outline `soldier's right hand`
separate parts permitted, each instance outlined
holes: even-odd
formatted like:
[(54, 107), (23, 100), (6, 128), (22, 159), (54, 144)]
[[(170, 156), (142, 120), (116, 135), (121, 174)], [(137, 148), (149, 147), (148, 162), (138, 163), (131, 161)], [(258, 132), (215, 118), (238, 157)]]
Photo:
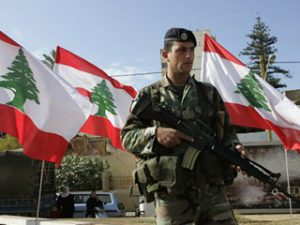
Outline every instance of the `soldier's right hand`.
[(177, 129), (170, 128), (158, 127), (156, 131), (156, 139), (158, 142), (160, 144), (168, 148), (172, 148), (173, 147), (178, 146), (182, 143), (182, 139), (183, 140), (190, 142), (193, 142), (193, 138), (184, 134), (179, 131), (175, 130)]

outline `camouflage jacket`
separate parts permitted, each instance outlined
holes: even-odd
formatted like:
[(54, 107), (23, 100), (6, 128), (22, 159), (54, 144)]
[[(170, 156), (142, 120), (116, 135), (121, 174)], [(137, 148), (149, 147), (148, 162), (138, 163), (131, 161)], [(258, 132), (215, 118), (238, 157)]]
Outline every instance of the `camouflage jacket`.
[[(179, 98), (177, 89), (172, 86), (165, 75), (161, 80), (142, 89), (139, 93), (136, 100), (143, 94), (151, 96), (152, 101), (167, 109), (179, 118), (192, 122), (197, 126), (199, 120), (203, 122), (215, 132), (217, 137), (224, 145), (229, 146), (239, 143), (237, 137), (230, 127), (230, 121), (221, 98), (215, 88), (211, 84), (198, 82), (191, 76), (183, 90), (183, 95)], [(170, 155), (170, 151), (165, 149), (157, 144), (155, 140), (155, 133), (158, 126), (168, 127), (167, 125), (157, 121), (148, 122), (139, 120), (135, 115), (131, 114), (128, 118), (124, 127), (121, 133), (121, 137), (124, 148), (140, 158), (144, 158), (144, 159), (166, 154)], [(223, 166), (218, 166), (220, 159), (207, 151), (208, 153), (203, 154), (203, 166), (206, 167), (210, 164), (216, 165), (215, 169), (207, 168), (208, 173), (207, 176), (211, 177), (215, 176), (214, 172), (208, 172), (210, 171), (223, 170)], [(188, 144), (184, 143), (180, 146), (172, 149), (172, 155), (184, 157), (185, 152), (189, 149)], [(221, 132), (217, 131), (220, 124), (217, 118), (220, 114), (217, 112), (223, 112), (225, 115)], [(216, 180), (221, 179), (220, 175), (216, 175)], [(133, 101), (132, 107), (134, 107), (134, 103)]]

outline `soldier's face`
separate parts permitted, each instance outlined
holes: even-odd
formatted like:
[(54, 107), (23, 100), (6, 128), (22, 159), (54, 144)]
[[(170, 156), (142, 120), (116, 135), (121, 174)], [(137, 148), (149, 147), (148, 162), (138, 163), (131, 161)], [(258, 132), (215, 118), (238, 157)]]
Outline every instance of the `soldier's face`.
[(194, 59), (194, 50), (195, 46), (194, 46), (193, 42), (177, 42), (175, 41), (172, 46), (170, 50), (171, 51), (166, 52), (164, 56), (168, 64), (168, 69), (172, 71), (168, 71), (177, 74), (181, 74), (185, 75), (189, 74), (192, 68)]

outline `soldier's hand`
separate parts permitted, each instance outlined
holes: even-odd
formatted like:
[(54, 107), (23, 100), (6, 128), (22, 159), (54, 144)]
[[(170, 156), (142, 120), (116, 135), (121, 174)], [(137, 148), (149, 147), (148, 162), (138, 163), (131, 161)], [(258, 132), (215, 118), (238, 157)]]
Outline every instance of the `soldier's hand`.
[(179, 146), (182, 142), (182, 140), (193, 142), (193, 138), (182, 133), (172, 128), (168, 128), (158, 127), (156, 131), (156, 139), (158, 142), (160, 144), (168, 148), (173, 148), (171, 147)]
[[(242, 158), (246, 158), (248, 154), (247, 149), (242, 145), (239, 144), (235, 146), (235, 148), (240, 154)], [(235, 166), (233, 166), (237, 172), (240, 172), (241, 170), (242, 169), (238, 166), (233, 165)], [(242, 172), (243, 174), (247, 174), (243, 171)]]
[(242, 145), (239, 144), (235, 146), (236, 150), (239, 152), (240, 152), (242, 158), (246, 158), (248, 154), (247, 149)]

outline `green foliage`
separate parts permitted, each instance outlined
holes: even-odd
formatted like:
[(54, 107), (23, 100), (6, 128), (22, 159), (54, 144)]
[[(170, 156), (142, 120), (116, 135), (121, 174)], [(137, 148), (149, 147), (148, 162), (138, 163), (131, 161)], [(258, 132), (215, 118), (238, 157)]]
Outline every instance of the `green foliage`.
[(0, 139), (0, 151), (9, 150), (17, 149), (22, 147), (19, 143), (17, 139), (11, 136), (7, 135), (5, 137), (1, 138)]
[(53, 49), (52, 51), (51, 49), (50, 55), (44, 54), (43, 55), (44, 59), (41, 61), (52, 70), (54, 66), (55, 62), (56, 51)]
[(88, 156), (81, 157), (74, 154), (72, 155), (68, 155), (64, 157), (62, 163), (60, 167), (56, 169), (56, 187), (59, 191), (61, 187), (66, 185), (72, 190), (80, 191), (81, 190), (97, 190), (102, 189), (102, 173), (104, 170), (109, 168), (108, 162), (99, 158), (92, 157)]
[(291, 78), (289, 71), (283, 69), (273, 64), (275, 62), (269, 62), (269, 55), (276, 55), (277, 49), (273, 46), (277, 41), (277, 37), (269, 35), (270, 30), (261, 19), (260, 17), (256, 17), (256, 23), (253, 28), (252, 33), (247, 35), (246, 36), (252, 40), (247, 44), (248, 46), (241, 51), (239, 55), (249, 56), (250, 61), (249, 68), (257, 74), (261, 76), (266, 78), (266, 81), (276, 88), (281, 88), (286, 87), (287, 84), (281, 83), (281, 79), (276, 76), (281, 75), (287, 78)]

